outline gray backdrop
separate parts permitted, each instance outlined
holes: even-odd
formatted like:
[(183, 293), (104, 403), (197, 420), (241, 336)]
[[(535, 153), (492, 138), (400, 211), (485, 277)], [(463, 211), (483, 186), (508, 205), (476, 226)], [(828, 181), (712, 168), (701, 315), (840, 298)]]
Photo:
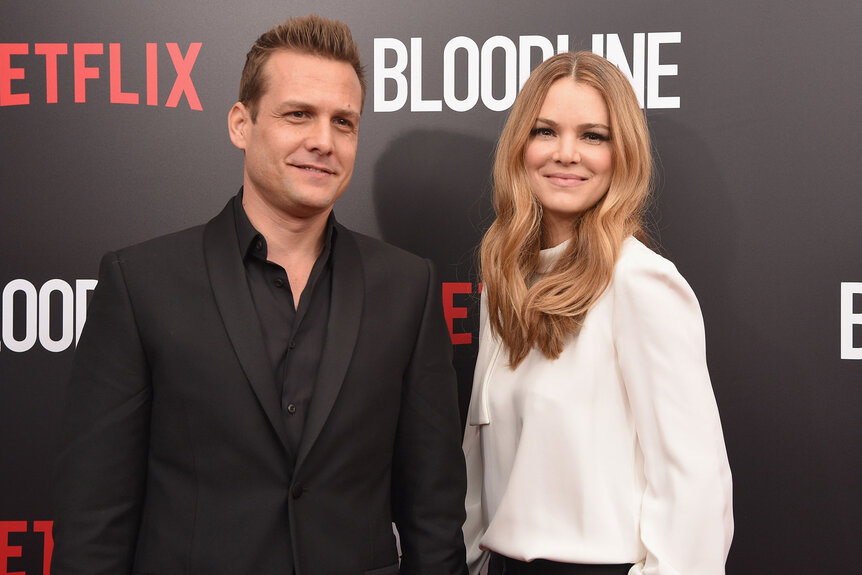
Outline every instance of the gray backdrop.
[[(591, 49), (598, 34), (608, 55), (624, 55), (628, 69), (642, 87), (661, 174), (650, 223), (662, 252), (675, 262), (700, 297), (706, 324), (710, 367), (734, 477), (736, 531), (727, 573), (848, 573), (859, 569), (855, 553), (862, 530), (862, 441), (858, 413), (862, 397), (862, 323), (862, 201), (859, 196), (862, 114), (857, 95), (862, 91), (862, 6), (857, 0), (684, 2), (649, 1), (419, 2), (384, 1), (244, 2), (22, 2), (6, 0), (0, 8), (0, 234), (0, 322), (0, 573), (40, 573), (49, 540), (51, 468), (67, 373), (101, 253), (209, 219), (240, 186), (242, 158), (226, 137), (226, 114), (235, 99), (245, 53), (258, 34), (288, 16), (314, 12), (348, 22), (361, 47), (369, 78), (357, 168), (350, 189), (335, 208), (342, 223), (434, 259), (439, 267), (453, 333), (463, 402), (469, 393), (476, 329), (474, 249), (490, 218), (489, 174), (494, 144), (505, 119), (519, 61), (529, 44), (555, 46), (566, 35), (570, 49)], [(167, 106), (177, 75), (187, 90)], [(543, 53), (537, 46), (528, 65), (535, 67)]]

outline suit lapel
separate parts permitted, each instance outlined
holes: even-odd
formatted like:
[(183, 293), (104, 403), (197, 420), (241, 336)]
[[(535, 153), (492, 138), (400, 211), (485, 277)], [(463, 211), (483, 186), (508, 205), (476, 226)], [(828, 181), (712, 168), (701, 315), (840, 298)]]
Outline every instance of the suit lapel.
[(326, 338), (320, 361), (317, 380), (298, 451), (296, 469), (300, 467), (320, 433), (331, 411), (342, 385), (357, 341), (365, 293), (364, 279), (359, 249), (353, 234), (343, 226), (337, 225), (337, 236), (332, 256), (333, 260), (331, 301)]
[(261, 329), (248, 285), (237, 238), (233, 200), (232, 198), (225, 209), (206, 225), (204, 236), (204, 256), (216, 303), (236, 355), (265, 413), (286, 451), (290, 453), (280, 407), (276, 384), (264, 343)]

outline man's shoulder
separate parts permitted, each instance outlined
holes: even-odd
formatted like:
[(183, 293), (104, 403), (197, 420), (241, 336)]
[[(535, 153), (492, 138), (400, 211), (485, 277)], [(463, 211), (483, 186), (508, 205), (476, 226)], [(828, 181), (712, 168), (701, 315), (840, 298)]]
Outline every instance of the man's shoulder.
[(204, 241), (205, 231), (207, 227), (218, 221), (220, 230), (224, 230), (227, 225), (229, 230), (233, 230), (233, 212), (230, 208), (233, 200), (229, 200), (224, 209), (209, 221), (172, 232), (161, 235), (121, 248), (115, 252), (120, 258), (163, 257), (171, 258), (171, 256), (184, 258), (193, 253), (201, 254)]
[(122, 260), (135, 260), (183, 255), (187, 255), (190, 251), (195, 250), (202, 245), (203, 238), (204, 224), (194, 226), (151, 238), (116, 250), (117, 257)]
[(387, 263), (396, 268), (405, 266), (410, 269), (427, 268), (428, 264), (426, 259), (418, 255), (374, 237), (351, 230), (339, 224), (340, 233), (344, 233), (353, 238), (364, 260), (373, 262), (379, 260)]

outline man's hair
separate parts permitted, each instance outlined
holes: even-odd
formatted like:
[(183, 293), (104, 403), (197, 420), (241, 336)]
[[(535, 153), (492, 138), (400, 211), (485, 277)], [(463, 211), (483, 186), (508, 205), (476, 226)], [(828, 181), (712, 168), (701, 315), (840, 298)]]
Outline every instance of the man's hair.
[(256, 120), (258, 103), (267, 87), (264, 66), (274, 52), (282, 50), (298, 52), (326, 58), (350, 64), (356, 72), (361, 86), (363, 104), (365, 99), (366, 87), (365, 73), (360, 61), (359, 49), (352, 37), (349, 27), (340, 21), (330, 20), (313, 14), (308, 16), (297, 18), (291, 18), (261, 35), (247, 54), (240, 82), (239, 101), (250, 110), (252, 121)]

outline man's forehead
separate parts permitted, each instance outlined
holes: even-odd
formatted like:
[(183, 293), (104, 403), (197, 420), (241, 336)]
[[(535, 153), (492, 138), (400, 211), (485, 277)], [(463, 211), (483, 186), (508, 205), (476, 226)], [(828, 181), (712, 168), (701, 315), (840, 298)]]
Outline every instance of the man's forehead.
[[(360, 80), (353, 67), (349, 62), (313, 52), (291, 49), (278, 49), (273, 52), (263, 66), (263, 72), (268, 75), (279, 73), (290, 74), (298, 71), (315, 72), (324, 77), (330, 76), (332, 71), (340, 68), (349, 76), (356, 79), (358, 85)], [(320, 72), (321, 68), (330, 68), (326, 75)]]
[[(358, 76), (353, 68), (349, 63), (323, 56), (294, 50), (278, 50), (272, 54), (265, 64), (262, 71), (262, 95), (292, 101), (297, 104), (302, 103), (309, 108), (317, 105), (322, 96), (333, 94), (340, 96), (343, 102), (336, 104), (348, 110), (358, 106), (357, 115), (361, 109), (362, 91)], [(277, 94), (272, 92), (273, 84), (278, 85), (278, 90), (287, 93)], [(355, 96), (357, 102), (351, 102)]]

